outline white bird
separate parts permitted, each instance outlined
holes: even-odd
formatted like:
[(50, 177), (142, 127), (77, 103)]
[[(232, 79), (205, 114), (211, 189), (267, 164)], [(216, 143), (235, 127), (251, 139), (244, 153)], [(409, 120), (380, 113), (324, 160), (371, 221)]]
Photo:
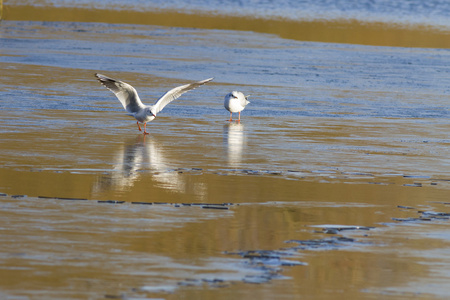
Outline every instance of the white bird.
[(100, 83), (110, 90), (114, 93), (130, 116), (133, 116), (137, 121), (139, 131), (142, 131), (139, 123), (144, 123), (144, 134), (149, 134), (146, 131), (146, 123), (152, 121), (161, 110), (168, 104), (179, 97), (183, 94), (204, 84), (210, 82), (213, 78), (206, 79), (201, 81), (176, 87), (167, 92), (156, 101), (154, 105), (144, 105), (141, 101), (136, 90), (130, 85), (126, 83), (106, 76), (101, 74), (95, 73), (95, 75)]
[(234, 91), (225, 96), (224, 106), (230, 113), (230, 118), (229, 120), (231, 123), (232, 119), (232, 113), (236, 113), (237, 112), (239, 113), (239, 117), (238, 122), (240, 122), (240, 112), (245, 109), (246, 105), (250, 103), (247, 99), (249, 95), (245, 96), (242, 92)]

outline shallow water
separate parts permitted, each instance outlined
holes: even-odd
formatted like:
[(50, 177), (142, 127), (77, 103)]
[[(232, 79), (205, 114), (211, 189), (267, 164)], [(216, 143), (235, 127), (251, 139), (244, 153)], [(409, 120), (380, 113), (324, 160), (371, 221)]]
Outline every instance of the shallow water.
[[(286, 298), (293, 299), (424, 299), (445, 298), (448, 294), (448, 203), (450, 186), (449, 76), (449, 51), (445, 49), (387, 47), (308, 42), (284, 39), (277, 35), (239, 30), (201, 29), (148, 25), (81, 22), (56, 22), (26, 21), (5, 20), (0, 25), (0, 193), (0, 297), (10, 299), (211, 299)], [(186, 94), (165, 108), (147, 128), (152, 133), (144, 138), (131, 118), (126, 116), (115, 96), (95, 81), (95, 71), (129, 82), (137, 89), (144, 102), (149, 103), (174, 86), (214, 76), (214, 81)], [(243, 111), (241, 123), (226, 121), (229, 115), (222, 106), (224, 94), (235, 89), (251, 95), (249, 106)]]
[(25, 21), (51, 21), (123, 24), (159, 25), (157, 26), (247, 31), (274, 34), (284, 38), (306, 41), (388, 46), (442, 48), (450, 48), (450, 25), (449, 20), (450, 4), (444, 0), (435, 0), (431, 6), (420, 1), (400, 0), (393, 3), (389, 1), (277, 1), (253, 1), (249, 2), (233, 1), (176, 1), (114, 1), (102, 2), (64, 0), (46, 1), (24, 0), (5, 3), (4, 18), (8, 20)]

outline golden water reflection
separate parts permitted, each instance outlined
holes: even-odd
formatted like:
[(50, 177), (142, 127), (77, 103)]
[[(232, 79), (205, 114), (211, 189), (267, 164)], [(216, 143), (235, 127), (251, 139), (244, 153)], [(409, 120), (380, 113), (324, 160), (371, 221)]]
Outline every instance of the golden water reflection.
[[(145, 137), (136, 133), (135, 123), (118, 110), (118, 102), (105, 97), (105, 91), (92, 79), (92, 70), (1, 63), (5, 71), (3, 96), (8, 99), (13, 91), (28, 87), (32, 109), (0, 110), (1, 144), (0, 192), (10, 196), (0, 196), (0, 297), (31, 298), (41, 296), (46, 299), (90, 298), (239, 299), (263, 298), (336, 299), (425, 299), (448, 292), (448, 219), (406, 223), (394, 222), (393, 217), (416, 217), (419, 210), (448, 212), (449, 182), (445, 167), (448, 140), (444, 122), (420, 119), (295, 117), (271, 119), (257, 115), (240, 124), (223, 124), (223, 114), (188, 118), (169, 113), (153, 125), (151, 136)], [(248, 268), (240, 255), (227, 255), (225, 251), (271, 250), (284, 251), (294, 245), (288, 240), (321, 239), (341, 236), (356, 239), (348, 248), (296, 250), (292, 258), (309, 265), (280, 268), (283, 277), (258, 285), (244, 283), (245, 276), (259, 271)], [(87, 12), (26, 8), (15, 17), (55, 20), (80, 20), (111, 21), (119, 12)], [(374, 226), (372, 231), (325, 234), (309, 226), (322, 224)], [(140, 85), (160, 89), (176, 80), (136, 73), (128, 75)], [(69, 108), (38, 106), (48, 101), (51, 92), (61, 104), (73, 102)], [(145, 14), (125, 12), (117, 21), (145, 22), (137, 19)], [(198, 202), (213, 204), (233, 203), (222, 210), (202, 208)], [(203, 279), (225, 278), (223, 287), (212, 286)], [(355, 91), (345, 96), (366, 99), (368, 91)], [(69, 200), (41, 198), (37, 196), (83, 198), (90, 200)], [(133, 201), (164, 202), (169, 204), (133, 205)], [(98, 200), (124, 200), (123, 204), (98, 203)], [(218, 83), (209, 87), (218, 94), (225, 85)], [(200, 280), (197, 286), (186, 286), (188, 279)], [(217, 26), (205, 23), (208, 18), (201, 17), (198, 26)], [(194, 24), (192, 19), (179, 19), (182, 24)], [(178, 20), (171, 20), (159, 23), (176, 25)], [(431, 292), (427, 283), (438, 287)], [(238, 30), (247, 26), (236, 24)], [(259, 171), (268, 167), (272, 172)], [(161, 14), (160, 19), (171, 15)]]
[[(166, 299), (195, 299), (210, 296), (220, 299), (239, 298), (250, 298), (259, 293), (271, 297), (332, 298), (341, 300), (350, 298), (369, 299), (382, 295), (384, 299), (395, 299), (399, 296), (423, 292), (419, 299), (425, 299), (431, 295), (424, 285), (423, 278), (432, 278), (434, 272), (441, 272), (449, 265), (444, 258), (439, 265), (434, 263), (436, 257), (444, 257), (450, 238), (436, 228), (446, 229), (447, 222), (430, 222), (423, 224), (388, 224), (393, 216), (413, 216), (415, 211), (399, 210), (396, 205), (420, 206), (423, 202), (423, 194), (432, 195), (434, 200), (446, 194), (426, 187), (421, 190), (393, 185), (389, 186), (288, 182), (271, 177), (256, 179), (250, 175), (242, 178), (248, 188), (236, 190), (243, 199), (263, 188), (262, 200), (270, 202), (230, 206), (230, 210), (209, 210), (194, 206), (175, 207), (171, 205), (102, 204), (92, 201), (1, 197), (0, 219), (9, 226), (0, 227), (0, 289), (8, 295), (30, 296), (37, 292), (46, 293), (47, 299), (76, 298), (101, 298), (107, 295), (120, 295), (125, 293), (131, 297), (162, 297)], [(342, 232), (337, 235), (356, 240), (347, 247), (341, 248), (295, 250), (290, 260), (306, 262), (306, 266), (283, 267), (282, 275), (286, 277), (260, 285), (244, 284), (242, 280), (247, 276), (258, 274), (258, 270), (249, 268), (240, 256), (223, 254), (227, 251), (264, 250), (287, 251), (296, 244), (285, 242), (289, 240), (325, 239), (337, 236), (318, 232), (309, 226), (325, 223), (371, 225), (377, 228), (369, 231)], [(240, 178), (216, 175), (209, 178), (194, 177), (213, 186), (220, 185), (224, 188), (211, 191), (210, 199), (217, 197)], [(189, 280), (222, 279), (224, 288), (201, 286), (183, 286)], [(177, 193), (172, 193), (167, 200), (174, 202), (178, 199)], [(443, 209), (437, 205), (426, 209)], [(408, 286), (410, 282), (417, 282), (415, 287)]]
[(118, 23), (187, 27), (210, 29), (240, 30), (276, 34), (283, 38), (308, 41), (388, 46), (413, 47), (450, 48), (450, 32), (424, 26), (402, 26), (394, 24), (374, 23), (363, 23), (356, 21), (292, 21), (279, 19), (271, 20), (202, 14), (190, 14), (172, 11), (146, 12), (115, 10), (101, 10), (77, 8), (68, 8), (47, 6), (43, 7), (19, 5), (7, 6), (4, 18), (8, 20), (51, 21)]

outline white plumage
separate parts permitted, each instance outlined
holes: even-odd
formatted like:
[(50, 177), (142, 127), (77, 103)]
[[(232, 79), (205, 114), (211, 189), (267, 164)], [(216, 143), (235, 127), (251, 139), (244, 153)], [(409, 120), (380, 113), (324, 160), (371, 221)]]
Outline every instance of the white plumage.
[(245, 96), (242, 92), (237, 91), (233, 91), (225, 96), (224, 105), (224, 106), (230, 113), (230, 118), (229, 120), (231, 123), (232, 119), (232, 113), (236, 113), (237, 112), (239, 113), (239, 117), (238, 122), (240, 122), (240, 112), (245, 109), (246, 105), (250, 103), (247, 99), (249, 95)]
[(214, 79), (211, 78), (177, 87), (172, 89), (167, 92), (156, 101), (154, 105), (144, 105), (141, 101), (136, 90), (130, 85), (124, 82), (96, 73), (95, 75), (100, 83), (110, 90), (114, 93), (130, 116), (132, 116), (136, 119), (139, 130), (141, 131), (139, 123), (144, 123), (144, 134), (148, 134), (146, 131), (146, 123), (152, 121), (160, 111), (162, 111), (165, 106), (174, 100), (178, 98), (183, 94), (204, 84), (209, 82)]

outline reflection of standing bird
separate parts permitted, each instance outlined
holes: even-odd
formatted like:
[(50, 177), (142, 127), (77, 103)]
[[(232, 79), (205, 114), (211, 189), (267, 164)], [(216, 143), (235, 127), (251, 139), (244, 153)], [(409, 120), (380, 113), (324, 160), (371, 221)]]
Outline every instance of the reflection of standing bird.
[(244, 125), (240, 123), (229, 123), (224, 125), (223, 136), (226, 144), (228, 157), (228, 164), (232, 167), (239, 167), (241, 164), (244, 147), (245, 137), (244, 129)]
[(246, 105), (250, 103), (247, 99), (249, 95), (245, 96), (242, 92), (234, 91), (225, 96), (224, 106), (230, 113), (230, 118), (229, 120), (231, 123), (232, 119), (232, 113), (236, 113), (237, 112), (239, 113), (239, 117), (238, 122), (240, 122), (240, 112), (245, 109)]
[(165, 106), (185, 93), (202, 85), (212, 80), (212, 78), (181, 86), (175, 88), (170, 90), (160, 97), (154, 105), (149, 106), (142, 103), (135, 89), (130, 85), (124, 82), (96, 73), (95, 75), (100, 83), (110, 90), (114, 93), (130, 116), (133, 116), (137, 121), (139, 131), (141, 131), (140, 123), (144, 123), (144, 134), (148, 134), (146, 131), (146, 123), (152, 121), (156, 116)]

